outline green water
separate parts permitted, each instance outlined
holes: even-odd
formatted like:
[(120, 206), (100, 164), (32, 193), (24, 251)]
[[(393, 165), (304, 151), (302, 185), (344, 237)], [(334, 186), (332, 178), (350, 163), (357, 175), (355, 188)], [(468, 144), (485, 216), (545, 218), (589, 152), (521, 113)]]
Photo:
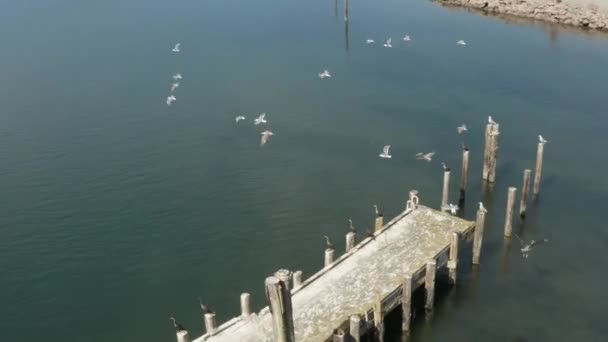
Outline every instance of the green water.
[[(200, 294), (223, 321), (239, 313), (239, 293), (251, 292), (256, 310), (264, 306), (263, 279), (278, 268), (302, 269), (306, 277), (322, 267), (324, 235), (332, 236), (341, 251), (348, 217), (361, 229), (372, 225), (372, 204), (377, 203), (390, 218), (403, 209), (408, 189), (418, 188), (423, 204), (439, 207), (442, 175), (440, 160), (459, 169), (460, 143), (454, 127), (464, 122), (471, 129), (464, 137), (471, 148), (470, 184), (465, 215), (472, 220), (481, 192), (482, 131), (489, 112), (501, 125), (497, 184), (483, 198), (489, 210), (481, 267), (475, 274), (469, 266), (470, 251), (464, 253), (458, 286), (441, 294), (432, 321), (415, 320), (413, 341), (599, 341), (608, 336), (605, 318), (608, 232), (603, 214), (608, 202), (606, 111), (608, 88), (608, 38), (558, 31), (557, 37), (538, 26), (517, 26), (459, 11), (451, 11), (427, 1), (351, 1), (347, 52), (343, 18), (334, 16), (333, 1), (142, 0), (90, 2), (71, 0), (5, 2), (0, 13), (1, 62), (0, 127), (0, 335), (1, 341), (172, 341), (176, 338), (167, 317), (173, 314), (197, 337), (202, 331), (196, 299)], [(541, 194), (523, 228), (517, 219), (515, 229), (527, 239), (547, 237), (550, 242), (535, 249), (528, 260), (522, 258), (515, 240), (506, 248), (501, 237), (507, 186), (521, 187), (522, 169), (533, 167), (538, 133), (548, 138)], [(268, 126), (276, 134), (264, 148), (259, 147), (260, 128), (250, 121), (259, 112), (267, 112)], [(165, 106), (173, 73), (184, 75), (172, 107)], [(415, 152), (437, 150), (437, 160), (431, 164), (414, 161)], [(392, 160), (377, 158), (384, 144), (392, 144)], [(316, 74), (328, 68), (335, 77), (320, 81)], [(393, 38), (392, 50), (379, 46), (389, 36)], [(176, 42), (183, 43), (180, 55), (169, 52)], [(236, 114), (247, 115), (247, 121), (234, 125)], [(399, 333), (390, 331), (388, 341), (399, 341)], [(400, 39), (407, 33), (413, 38), (408, 45)], [(376, 46), (365, 45), (366, 38), (376, 39)], [(454, 44), (464, 38), (467, 47)], [(455, 182), (451, 197), (458, 196)]]

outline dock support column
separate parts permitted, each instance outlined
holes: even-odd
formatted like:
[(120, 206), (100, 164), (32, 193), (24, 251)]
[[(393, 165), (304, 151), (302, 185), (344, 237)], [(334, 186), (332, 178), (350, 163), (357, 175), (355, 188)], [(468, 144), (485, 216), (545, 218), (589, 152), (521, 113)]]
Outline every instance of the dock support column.
[(540, 190), (540, 185), (542, 173), (543, 161), (544, 147), (544, 143), (540, 142), (538, 143), (537, 152), (536, 163), (535, 176), (533, 190), (534, 197), (538, 195)]
[(324, 263), (324, 267), (328, 267), (329, 266), (333, 263), (334, 259), (335, 250), (332, 248), (326, 248), (325, 253)]
[(177, 342), (191, 342), (188, 331), (184, 330), (183, 330), (176, 332)]
[(206, 334), (213, 336), (216, 332), (217, 327), (216, 314), (214, 313), (205, 313), (204, 316), (204, 322)]
[(348, 6), (349, 8), (348, 0), (345, 0), (344, 16), (344, 20), (347, 21), (348, 21)]
[(528, 196), (528, 194), (530, 186), (531, 170), (529, 169), (525, 169), (524, 171), (523, 178), (522, 191), (521, 196), (519, 214), (521, 218), (525, 217), (527, 208)]
[(272, 317), (274, 342), (295, 342), (295, 339), (293, 325), (293, 318), (291, 298), (291, 294), (287, 286), (280, 280), (276, 277), (272, 276), (265, 279), (266, 292), (269, 302), (269, 306)]
[(486, 124), (485, 139), (484, 161), (482, 179), (488, 181), (491, 183), (495, 182), (496, 171), (497, 157), (498, 146), (499, 124)]
[(426, 297), (425, 307), (427, 311), (432, 311), (434, 304), (435, 281), (436, 273), (436, 260), (429, 260), (426, 265), (425, 281)]
[(457, 275), (458, 253), (459, 251), (459, 236), (457, 232), (453, 232), (451, 236), (450, 248), (448, 265), (447, 266), (449, 270), (449, 283), (452, 285), (456, 285)]
[(346, 234), (346, 249), (345, 247), (346, 253), (347, 253), (355, 247), (356, 243), (356, 233), (352, 232), (350, 232)]
[(441, 204), (441, 211), (446, 212), (450, 209), (448, 209), (449, 197), (449, 190), (450, 176), (451, 172), (449, 168), (448, 168), (444, 170), (443, 185), (442, 197)]
[(409, 333), (410, 329), (411, 321), (411, 310), (412, 288), (412, 276), (408, 274), (405, 277), (402, 287), (402, 309), (403, 313), (402, 320), (402, 331), (405, 333)]
[(280, 280), (285, 286), (288, 290), (292, 289), (291, 288), (291, 282), (292, 272), (286, 269), (280, 269), (275, 272), (274, 276)]
[(357, 314), (355, 314), (350, 316), (349, 335), (350, 333), (351, 339), (352, 341), (356, 342), (360, 342), (361, 340), (360, 327), (361, 329), (361, 317)]
[(332, 342), (346, 342), (346, 333), (341, 329), (336, 329), (333, 334), (332, 338)]
[(463, 202), (465, 198), (467, 183), (468, 178), (469, 156), (469, 149), (466, 147), (463, 148), (462, 161), (462, 165), (460, 181), (460, 193), (459, 202)]
[(475, 265), (479, 265), (480, 257), (480, 253), (482, 246), (483, 236), (484, 232), (485, 218), (486, 211), (481, 209), (480, 208), (477, 212), (474, 231), (473, 249), (472, 264)]
[(383, 225), (383, 216), (376, 216), (375, 221), (374, 233), (382, 229)]
[(384, 319), (382, 305), (382, 297), (378, 296), (374, 305), (373, 312), (374, 310), (374, 324), (376, 328), (377, 337), (376, 341), (383, 342), (384, 340)]
[(516, 188), (514, 187), (509, 187), (508, 190), (508, 196), (506, 210), (506, 214), (504, 230), (504, 236), (507, 237), (511, 237), (512, 233), (512, 222), (513, 210), (515, 201), (516, 193)]
[(303, 272), (300, 270), (293, 272), (293, 289), (296, 289), (300, 287), (302, 283), (302, 278)]
[(244, 319), (245, 318), (251, 315), (251, 301), (250, 294), (248, 293), (242, 293), (240, 299), (241, 311), (241, 315)]

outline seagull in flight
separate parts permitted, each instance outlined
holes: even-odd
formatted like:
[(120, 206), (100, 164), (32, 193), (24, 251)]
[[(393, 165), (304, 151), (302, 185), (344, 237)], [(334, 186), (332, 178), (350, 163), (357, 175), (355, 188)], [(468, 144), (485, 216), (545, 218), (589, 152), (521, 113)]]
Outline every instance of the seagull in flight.
[(325, 235), (324, 237), (326, 241), (326, 248), (329, 249), (334, 249), (334, 247), (330, 240), (328, 236)]
[(203, 314), (211, 314), (216, 313), (213, 311), (207, 306), (202, 302), (202, 298), (200, 297), (198, 298), (199, 302), (199, 305)]
[(463, 132), (468, 131), (468, 129), (466, 125), (465, 124), (461, 124), (463, 125), (457, 127), (457, 130), (458, 134), (462, 134)]
[(464, 40), (460, 40), (456, 42), (456, 44), (464, 46), (466, 45), (466, 42)]
[(530, 253), (535, 245), (538, 245), (549, 241), (549, 240), (545, 238), (541, 240), (531, 240), (529, 244), (528, 242), (527, 245), (524, 240), (516, 234), (514, 234), (518, 239), (520, 241), (522, 248), (519, 250), (521, 251), (524, 258), (528, 258)]
[(171, 316), (171, 317), (168, 318), (173, 322), (174, 329), (175, 327), (176, 332), (186, 331), (186, 330), (183, 325), (178, 322), (175, 318)]
[(458, 205), (452, 204), (448, 204), (441, 207), (442, 210), (449, 211), (452, 215), (456, 215), (459, 209)]
[(383, 152), (380, 154), (378, 155), (382, 158), (384, 158), (389, 159), (393, 157), (389, 154), (389, 150), (391, 145), (387, 145), (383, 147)]
[(539, 137), (539, 142), (544, 145), (544, 144), (548, 142), (548, 141), (543, 138), (542, 135), (537, 136)]
[(392, 43), (392, 38), (388, 38), (384, 45), (383, 46), (385, 47), (392, 48), (391, 41)]
[(177, 43), (172, 50), (172, 52), (176, 52), (176, 53), (181, 51), (180, 48), (181, 43)]
[(435, 152), (431, 152), (427, 153), (420, 152), (416, 154), (416, 159), (420, 160), (424, 160), (428, 162), (431, 162), (433, 157), (435, 154)]
[(169, 107), (175, 100), (176, 102), (176, 97), (174, 95), (170, 95), (169, 97), (168, 95), (166, 102)]
[(270, 137), (270, 136), (274, 135), (274, 133), (268, 130), (265, 131), (261, 133), (262, 136), (260, 146), (264, 146), (268, 141)]
[(173, 92), (178, 88), (180, 84), (177, 82), (178, 83), (173, 83), (171, 87), (170, 91)]
[(182, 75), (179, 73), (176, 74), (172, 76), (174, 80), (176, 80), (177, 81), (182, 79)]
[(404, 41), (411, 41), (411, 37), (409, 35), (405, 35), (403, 38)]
[(246, 119), (246, 117), (244, 116), (239, 116), (235, 117), (235, 122), (238, 123), (238, 122)]
[(373, 44), (375, 41), (372, 39), (366, 39), (366, 44)]
[(263, 113), (258, 116), (258, 117), (254, 119), (254, 125), (258, 125), (264, 123), (264, 125), (267, 121), (265, 119), (266, 113)]
[(494, 121), (491, 116), (488, 116), (488, 123), (492, 125), (497, 125), (497, 122)]
[(323, 79), (324, 78), (331, 78), (332, 76), (328, 70), (324, 70), (324, 71), (318, 74), (319, 78)]
[(479, 202), (479, 210), (485, 213), (487, 213), (487, 209), (484, 206), (482, 202)]

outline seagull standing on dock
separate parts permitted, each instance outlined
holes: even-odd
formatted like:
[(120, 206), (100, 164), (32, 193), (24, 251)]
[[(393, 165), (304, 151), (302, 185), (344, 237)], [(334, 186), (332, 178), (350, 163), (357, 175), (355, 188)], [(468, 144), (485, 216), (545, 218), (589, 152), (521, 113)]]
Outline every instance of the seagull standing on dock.
[(179, 86), (181, 84), (177, 83), (173, 83), (171, 87), (170, 92), (174, 92)]
[(458, 45), (465, 46), (466, 44), (467, 43), (463, 40), (460, 40), (455, 43)]
[(392, 48), (391, 41), (392, 43), (392, 38), (388, 38), (386, 42), (385, 42), (383, 46), (388, 48)]
[(393, 157), (389, 154), (389, 150), (391, 145), (385, 145), (383, 148), (383, 152), (380, 154), (378, 155), (382, 158), (389, 159)]
[(448, 204), (441, 207), (442, 210), (449, 211), (452, 215), (456, 215), (459, 209), (458, 205), (452, 204)]
[(258, 125), (264, 123), (264, 125), (267, 121), (265, 119), (266, 113), (263, 113), (258, 116), (258, 117), (254, 119), (254, 125)]
[(264, 146), (268, 141), (270, 137), (270, 136), (274, 135), (274, 133), (268, 130), (265, 131), (260, 134), (262, 135), (261, 139), (260, 146)]
[(488, 123), (492, 125), (497, 125), (497, 122), (494, 121), (491, 116), (488, 116)]
[(356, 229), (353, 224), (352, 219), (348, 219), (349, 225), (349, 231), (353, 233), (356, 233)]
[(372, 39), (367, 39), (366, 42), (366, 44), (373, 44), (375, 41)]
[(171, 316), (171, 317), (168, 318), (173, 322), (174, 329), (175, 327), (176, 332), (186, 331), (185, 327), (177, 321), (176, 320), (175, 318)]
[(409, 35), (405, 35), (403, 38), (403, 41), (411, 41), (411, 37)]
[(479, 202), (479, 210), (485, 213), (487, 213), (487, 209), (484, 206), (482, 202)]
[(181, 51), (180, 48), (181, 43), (177, 43), (172, 50), (172, 52), (176, 52), (177, 53)]
[(325, 235), (324, 237), (326, 241), (326, 248), (329, 249), (334, 249), (334, 247), (330, 240), (328, 236)]
[(235, 122), (238, 123), (238, 122), (246, 119), (246, 117), (244, 116), (239, 116), (235, 117)]
[(428, 162), (431, 162), (433, 157), (435, 154), (435, 152), (430, 152), (428, 153), (418, 152), (415, 157), (419, 160), (424, 160)]
[(544, 145), (544, 143), (545, 145), (548, 141), (543, 138), (542, 135), (538, 135), (539, 141), (540, 143)]
[(213, 311), (207, 306), (202, 302), (202, 298), (200, 297), (198, 298), (199, 302), (199, 305), (203, 314), (211, 314), (216, 313)]
[(324, 70), (324, 71), (318, 74), (318, 77), (322, 79), (327, 78), (331, 78), (332, 76), (328, 70)]
[(166, 103), (169, 107), (175, 100), (176, 102), (176, 97), (173, 95), (171, 95), (167, 97)]
[(457, 127), (457, 130), (458, 134), (462, 134), (463, 132), (468, 131), (468, 129), (466, 125), (465, 124), (461, 124), (463, 125)]
[(182, 79), (182, 75), (179, 73), (176, 74), (172, 76), (174, 80), (176, 80), (177, 81)]
[(524, 240), (516, 234), (513, 234), (517, 237), (521, 244), (522, 248), (520, 249), (524, 258), (528, 258), (530, 253), (535, 245), (538, 245), (549, 241), (549, 240), (545, 238), (541, 240), (531, 240), (531, 242), (527, 244), (526, 244)]

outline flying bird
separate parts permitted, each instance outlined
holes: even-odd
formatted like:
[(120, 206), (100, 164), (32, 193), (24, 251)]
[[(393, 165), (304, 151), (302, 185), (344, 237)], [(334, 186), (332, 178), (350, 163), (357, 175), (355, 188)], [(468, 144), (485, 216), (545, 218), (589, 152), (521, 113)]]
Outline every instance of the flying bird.
[(246, 117), (244, 116), (239, 116), (235, 117), (235, 122), (238, 123), (238, 122), (246, 119)]
[(479, 210), (485, 213), (487, 213), (487, 209), (484, 206), (482, 202), (479, 202)]
[(202, 302), (202, 298), (200, 296), (198, 299), (199, 301), (199, 305), (203, 314), (213, 314), (214, 312), (207, 306)]
[(389, 159), (393, 157), (389, 154), (389, 150), (391, 145), (385, 145), (381, 154), (378, 155), (382, 158), (384, 158)]
[(488, 123), (492, 125), (497, 125), (497, 122), (494, 121), (491, 116), (488, 116)]
[(268, 122), (265, 119), (266, 113), (263, 113), (258, 116), (258, 117), (254, 119), (254, 125), (258, 125), (262, 123), (266, 124), (264, 123)]
[(468, 129), (466, 125), (465, 124), (461, 124), (463, 125), (457, 127), (457, 130), (458, 134), (462, 134), (463, 132), (468, 131)]
[(452, 215), (456, 215), (459, 209), (458, 205), (452, 204), (448, 204), (441, 207), (442, 210), (449, 211)]
[(175, 100), (176, 102), (176, 97), (174, 95), (170, 95), (169, 97), (168, 95), (166, 102), (169, 107)]
[(331, 78), (332, 76), (328, 70), (324, 70), (324, 71), (318, 74), (319, 78), (323, 79), (324, 78)]
[(168, 318), (173, 322), (174, 329), (175, 327), (176, 332), (186, 331), (186, 330), (183, 325), (178, 322), (175, 318), (171, 316), (171, 317)]
[(416, 159), (420, 160), (424, 160), (428, 162), (431, 162), (433, 157), (435, 154), (435, 152), (431, 152), (427, 153), (420, 152), (416, 154)]
[(182, 75), (179, 73), (176, 74), (172, 76), (175, 81), (180, 80), (182, 79)]
[(325, 235), (324, 237), (326, 241), (326, 248), (329, 249), (334, 249), (334, 247), (330, 240), (328, 236)]
[(181, 43), (177, 43), (172, 50), (172, 52), (180, 52), (180, 47)]
[(367, 39), (366, 42), (366, 44), (373, 44), (375, 41), (372, 39)]
[(548, 141), (543, 138), (542, 135), (537, 136), (539, 137), (539, 142), (543, 144), (547, 143)]
[(403, 38), (404, 41), (410, 41), (411, 39), (409, 35), (405, 35)]
[(178, 83), (173, 83), (171, 87), (170, 91), (173, 92), (178, 88), (180, 84)]
[(528, 258), (529, 254), (534, 246), (544, 243), (549, 241), (549, 240), (545, 238), (541, 240), (531, 240), (529, 244), (528, 242), (527, 245), (524, 240), (516, 234), (514, 234), (518, 239), (519, 240), (522, 247), (520, 250), (521, 251), (524, 258)]
[(391, 41), (392, 43), (392, 38), (388, 38), (384, 45), (383, 46), (385, 47), (392, 48)]
[(348, 219), (349, 225), (349, 231), (353, 233), (356, 233), (356, 229), (353, 224), (352, 219)]
[(375, 213), (376, 217), (382, 217), (383, 215), (381, 211), (375, 203), (373, 206), (375, 210)]
[(456, 44), (464, 46), (466, 45), (466, 42), (464, 40), (460, 40), (456, 42)]
[(260, 146), (264, 146), (268, 141), (270, 138), (270, 136), (274, 135), (274, 133), (268, 130), (265, 131), (260, 134), (262, 135), (261, 139)]

